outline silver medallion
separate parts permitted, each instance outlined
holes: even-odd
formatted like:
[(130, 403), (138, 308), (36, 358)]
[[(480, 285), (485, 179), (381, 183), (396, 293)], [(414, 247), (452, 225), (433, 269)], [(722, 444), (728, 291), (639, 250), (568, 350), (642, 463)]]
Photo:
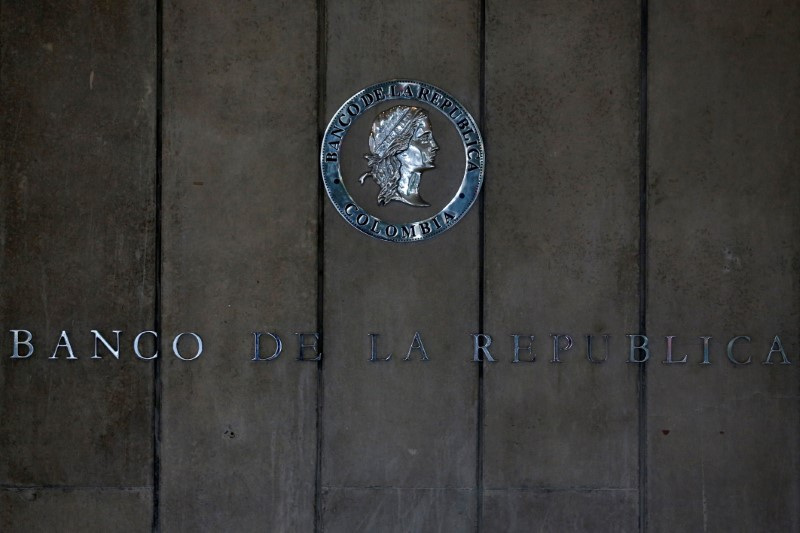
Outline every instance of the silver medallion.
[[(408, 242), (424, 240), (440, 234), (462, 219), (477, 198), (483, 180), (485, 161), (483, 141), (474, 119), (457, 100), (437, 87), (417, 81), (392, 80), (367, 87), (349, 98), (332, 117), (323, 137), (320, 158), (322, 176), (328, 195), (340, 214), (355, 228), (372, 237), (393, 242)], [(373, 119), (368, 125), (357, 121), (363, 115)], [(375, 207), (368, 211), (362, 206), (375, 200)], [(444, 161), (443, 165), (436, 164), (439, 157)]]

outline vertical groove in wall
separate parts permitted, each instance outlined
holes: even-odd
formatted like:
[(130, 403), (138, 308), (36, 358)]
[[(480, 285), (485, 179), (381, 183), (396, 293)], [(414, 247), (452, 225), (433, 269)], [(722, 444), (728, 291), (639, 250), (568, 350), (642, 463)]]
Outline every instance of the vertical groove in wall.
[[(161, 328), (161, 191), (161, 185), (163, 176), (162, 165), (164, 89), (164, 5), (162, 0), (156, 0), (156, 110), (155, 139), (156, 147), (155, 204), (155, 234), (154, 241), (155, 285), (153, 291), (153, 329), (158, 335), (156, 342), (160, 346)], [(160, 531), (161, 461), (161, 360), (158, 356), (153, 363), (153, 519), (152, 528), (154, 532)]]
[[(476, 531), (481, 532), (483, 515), (483, 501), (484, 485), (483, 481), (484, 425), (484, 360), (478, 363), (477, 437), (476, 448)], [(485, 202), (486, 188), (484, 185), (478, 201), (479, 219), (478, 283), (479, 287), (478, 308), (478, 331), (484, 334), (485, 301), (484, 297), (485, 287)], [(478, 27), (479, 33), (479, 126), (481, 131), (485, 133), (485, 96), (486, 0), (480, 0), (479, 5), (480, 10)]]
[[(156, 105), (155, 128), (155, 201), (154, 272), (154, 319), (153, 330), (159, 335), (156, 343), (160, 345), (162, 280), (162, 180), (163, 176), (162, 165), (163, 129), (163, 0), (156, 0)], [(153, 368), (153, 405), (152, 409), (153, 455), (153, 491), (152, 514), (152, 530), (156, 532), (160, 531), (160, 486), (161, 460), (160, 456), (162, 387), (160, 358), (155, 358)]]
[[(647, 202), (648, 186), (647, 182), (648, 114), (647, 86), (648, 48), (648, 0), (641, 0), (640, 13), (640, 49), (639, 66), (640, 84), (639, 135), (638, 141), (639, 157), (639, 223), (640, 227), (639, 242), (639, 334), (647, 335)], [(638, 429), (639, 443), (638, 466), (639, 473), (638, 477), (639, 499), (638, 505), (639, 531), (643, 532), (647, 530), (647, 390), (646, 362), (639, 365), (638, 382)]]
[[(324, 305), (324, 219), (325, 191), (316, 164), (312, 166), (313, 175), (317, 180), (317, 232), (316, 329), (319, 335), (319, 351), (323, 355), (317, 363), (316, 412), (316, 447), (314, 493), (314, 532), (322, 531), (322, 483), (324, 388), (324, 331), (323, 315)], [(325, 126), (326, 73), (327, 59), (326, 55), (327, 25), (325, 0), (317, 0), (317, 99), (316, 108), (318, 135), (317, 144), (320, 147)]]
[[(162, 320), (161, 314), (162, 278), (162, 185), (163, 105), (163, 0), (156, 0), (156, 105), (155, 128), (155, 197), (154, 201), (155, 221), (154, 250), (154, 318), (153, 329), (158, 335), (157, 345), (160, 345), (160, 339)], [(156, 532), (160, 531), (160, 485), (161, 463), (160, 453), (161, 431), (161, 408), (162, 396), (161, 359), (157, 357), (153, 363), (153, 404), (152, 408), (153, 460), (153, 475), (152, 531)]]

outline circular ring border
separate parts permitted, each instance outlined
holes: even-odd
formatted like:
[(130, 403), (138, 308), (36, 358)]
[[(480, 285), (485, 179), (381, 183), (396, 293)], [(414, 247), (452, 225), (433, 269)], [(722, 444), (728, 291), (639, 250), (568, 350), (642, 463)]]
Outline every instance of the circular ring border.
[[(390, 80), (369, 86), (353, 95), (339, 108), (330, 121), (323, 136), (320, 152), (320, 165), (322, 177), (327, 193), (340, 215), (355, 228), (371, 237), (390, 242), (417, 242), (439, 235), (460, 221), (475, 202), (482, 186), (485, 168), (485, 149), (479, 129), (470, 113), (450, 94), (433, 85), (413, 80)], [(423, 102), (441, 112), (456, 129), (464, 145), (465, 170), (460, 187), (449, 203), (433, 217), (403, 224), (389, 224), (360, 207), (348, 193), (341, 175), (339, 156), (342, 143), (350, 127), (356, 119), (382, 101), (409, 100)], [(392, 236), (389, 228), (396, 229)], [(425, 99), (426, 93), (431, 100)]]

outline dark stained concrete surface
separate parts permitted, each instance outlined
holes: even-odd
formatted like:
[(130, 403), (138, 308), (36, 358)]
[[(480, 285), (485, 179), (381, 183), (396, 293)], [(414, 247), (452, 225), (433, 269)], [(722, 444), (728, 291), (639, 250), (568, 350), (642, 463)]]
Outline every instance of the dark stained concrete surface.
[[(1, 56), (0, 109), (2, 127), (0, 189), (0, 322), (4, 331), (0, 374), (0, 530), (27, 531), (94, 523), (98, 526), (126, 523), (147, 525), (152, 506), (152, 365), (133, 359), (130, 347), (135, 333), (152, 327), (154, 274), (154, 111), (156, 87), (155, 12), (147, 2), (119, 2), (117, 6), (3, 1), (0, 16)], [(121, 359), (101, 351), (102, 360), (91, 360), (94, 328), (113, 341), (113, 330), (121, 330)], [(28, 359), (11, 360), (11, 329), (28, 329), (33, 335), (34, 354)], [(77, 360), (68, 360), (67, 348), (60, 349), (52, 360), (62, 330), (66, 330)], [(104, 515), (93, 522), (86, 518), (90, 514)]]
[[(316, 331), (316, 180), (312, 179), (317, 149), (316, 106), (316, 19), (314, 2), (295, 2), (282, 8), (250, 1), (237, 5), (208, 1), (190, 5), (166, 4), (164, 16), (164, 82), (163, 315), (165, 332), (200, 331), (205, 335), (205, 353), (193, 364), (170, 357), (163, 361), (161, 528), (165, 531), (229, 530), (308, 531), (313, 528), (316, 433), (316, 364), (294, 362), (296, 343), (293, 332)], [(253, 332), (277, 330), (285, 342), (285, 352), (274, 362), (253, 362)], [(267, 338), (263, 340), (265, 356), (271, 354)]]
[[(595, 529), (591, 524), (606, 524), (616, 530), (634, 530), (637, 522), (638, 409), (636, 401), (637, 368), (623, 364), (618, 354), (624, 349), (624, 333), (638, 330), (638, 151), (635, 141), (638, 129), (638, 13), (626, 2), (543, 2), (511, 10), (497, 3), (489, 3), (488, 22), (486, 135), (492, 148), (486, 188), (486, 330), (494, 335), (498, 362), (488, 365), (485, 378), (485, 500), (487, 524), (504, 524), (503, 530), (528, 531), (541, 524), (546, 530)], [(612, 334), (613, 355), (607, 363), (593, 364), (586, 360), (587, 334), (594, 334), (595, 358), (604, 358), (602, 334)], [(513, 363), (513, 334), (521, 335), (520, 346), (528, 346), (532, 334), (536, 362)], [(576, 344), (553, 364), (552, 334), (570, 334)], [(520, 361), (533, 359), (529, 353), (521, 351)]]
[[(800, 424), (798, 385), (800, 305), (800, 240), (800, 156), (798, 152), (800, 69), (785, 59), (800, 52), (800, 7), (794, 2), (736, 2), (723, 9), (680, 2), (670, 6), (654, 4), (651, 14), (650, 162), (649, 171), (650, 253), (648, 331), (676, 335), (675, 360), (689, 353), (687, 365), (663, 365), (664, 340), (654, 338), (659, 353), (648, 374), (648, 506), (653, 531), (685, 530), (792, 531), (800, 530), (800, 487), (798, 483)], [(726, 343), (735, 335), (749, 335), (753, 341), (737, 346), (737, 358), (753, 357), (753, 364), (736, 367), (726, 359)], [(780, 365), (780, 354), (773, 354), (774, 365), (762, 365), (778, 334), (793, 365)], [(703, 366), (700, 335), (710, 336), (711, 366)]]
[[(643, 12), (640, 2), (479, 1), (380, 3), (363, 1), (1, 2), (0, 16), (0, 531), (795, 531), (800, 529), (800, 154), (800, 8), (795, 1), (650, 3)], [(483, 200), (457, 226), (433, 240), (406, 246), (380, 242), (355, 231), (336, 213), (319, 184), (318, 137), (335, 109), (363, 86), (393, 78), (419, 78), (458, 97), (482, 125), (488, 161)], [(346, 185), (368, 206), (376, 192), (350, 176), (364, 166), (365, 136), (352, 135), (342, 146)], [(444, 149), (449, 132), (433, 124), (443, 152), (421, 183), (432, 199), (448, 194), (456, 168)], [(201, 333), (205, 350), (196, 361), (181, 361), (171, 354), (175, 334)], [(159, 361), (143, 361), (133, 355), (133, 336), (156, 327), (161, 333)], [(94, 328), (110, 338), (121, 329), (121, 355), (92, 360)], [(297, 334), (319, 331), (322, 361), (297, 361)], [(29, 359), (12, 359), (12, 329), (31, 330), (36, 351)], [(628, 363), (628, 334), (650, 335), (648, 364)], [(534, 335), (535, 362), (513, 363), (513, 334)], [(470, 334), (492, 334), (494, 362), (474, 363)], [(262, 355), (273, 353), (270, 331), (281, 336), (284, 352), (273, 361), (253, 361), (253, 332), (262, 332)], [(778, 334), (792, 365), (762, 364)], [(576, 344), (554, 364), (552, 334), (570, 334)], [(418, 331), (431, 360), (402, 360)], [(729, 362), (725, 346), (735, 335), (750, 335), (734, 353), (750, 365)], [(602, 334), (611, 334), (609, 360), (593, 364), (586, 359), (588, 333), (597, 359), (606, 357)], [(52, 356), (62, 330), (67, 330), (78, 360), (68, 360), (65, 347)], [(391, 360), (370, 363), (370, 333), (378, 334), (378, 354)], [(667, 335), (673, 336), (673, 361), (688, 355), (686, 364), (665, 364)], [(703, 365), (702, 336), (711, 336), (708, 365)], [(185, 337), (179, 347), (189, 355), (195, 344)]]

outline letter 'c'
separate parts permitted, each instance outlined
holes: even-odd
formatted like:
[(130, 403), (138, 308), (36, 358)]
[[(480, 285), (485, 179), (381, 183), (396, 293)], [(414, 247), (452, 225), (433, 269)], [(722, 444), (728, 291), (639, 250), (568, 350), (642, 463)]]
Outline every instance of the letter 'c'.
[(730, 361), (734, 364), (739, 365), (746, 365), (752, 363), (752, 357), (748, 356), (747, 360), (743, 361), (737, 360), (734, 355), (733, 350), (735, 344), (738, 340), (742, 339), (748, 342), (751, 340), (749, 336), (736, 336), (730, 340), (727, 346), (727, 356)]

